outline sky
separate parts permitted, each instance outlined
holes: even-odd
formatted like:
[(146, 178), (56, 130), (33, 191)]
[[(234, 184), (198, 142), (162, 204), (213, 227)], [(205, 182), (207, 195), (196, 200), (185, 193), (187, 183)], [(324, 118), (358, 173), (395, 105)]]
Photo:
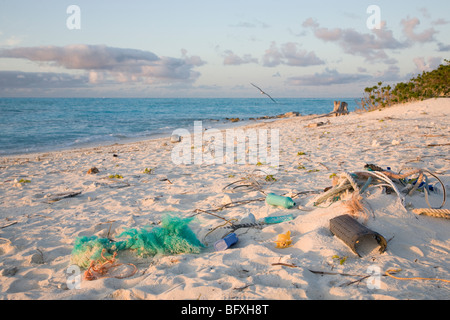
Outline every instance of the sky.
[(0, 0), (0, 97), (116, 97), (183, 98), (187, 97), (212, 98), (251, 98), (260, 97), (258, 90), (249, 84), (253, 83), (275, 98), (341, 98), (362, 96), (365, 88), (381, 81), (386, 84), (394, 84), (435, 68), (450, 57), (450, 0), (409, 1), (345, 0), (340, 1), (266, 0), (207, 0), (124, 1), (44, 0), (38, 1)]

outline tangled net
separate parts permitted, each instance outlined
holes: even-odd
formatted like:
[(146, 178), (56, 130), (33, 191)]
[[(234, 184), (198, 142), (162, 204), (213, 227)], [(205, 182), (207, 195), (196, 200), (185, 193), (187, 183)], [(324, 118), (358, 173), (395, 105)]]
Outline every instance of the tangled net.
[[(159, 254), (199, 253), (203, 245), (197, 238), (193, 231), (187, 226), (194, 218), (182, 218), (169, 215), (165, 215), (161, 221), (161, 225), (150, 229), (126, 229), (118, 238), (128, 237), (125, 240), (117, 241), (107, 238), (99, 238), (95, 236), (89, 237), (80, 237), (75, 240), (75, 244), (72, 251), (71, 262), (83, 268), (88, 269), (85, 273), (85, 279), (92, 280), (104, 275), (112, 268), (127, 264), (119, 264), (116, 260), (117, 254), (125, 250), (134, 250), (138, 255), (145, 256), (151, 256)], [(128, 277), (134, 275), (137, 269), (133, 264), (128, 264), (136, 269)]]
[(107, 258), (103, 256), (106, 251), (104, 248), (101, 253), (101, 258), (104, 260), (91, 261), (89, 268), (85, 271), (84, 275), (84, 279), (90, 281), (95, 280), (104, 276), (113, 268), (116, 268), (123, 265), (129, 265), (133, 267), (133, 269), (131, 273), (125, 276), (114, 276), (114, 278), (122, 279), (130, 277), (134, 275), (137, 271), (137, 267), (133, 264), (129, 263), (125, 264), (121, 263), (116, 263), (116, 258), (117, 252), (114, 252), (112, 258)]

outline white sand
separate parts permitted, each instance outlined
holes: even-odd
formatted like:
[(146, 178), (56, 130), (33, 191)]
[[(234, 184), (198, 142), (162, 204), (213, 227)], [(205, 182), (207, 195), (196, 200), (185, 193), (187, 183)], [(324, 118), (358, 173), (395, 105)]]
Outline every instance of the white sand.
[[(119, 261), (135, 263), (139, 271), (133, 276), (125, 279), (107, 277), (92, 281), (83, 280), (80, 288), (71, 289), (69, 266), (75, 237), (117, 235), (125, 227), (138, 228), (159, 222), (166, 211), (176, 212), (185, 217), (195, 215), (195, 209), (212, 210), (231, 200), (255, 199), (263, 197), (259, 191), (236, 189), (234, 193), (221, 191), (223, 187), (242, 178), (251, 176), (261, 183), (263, 191), (281, 194), (309, 191), (321, 192), (332, 183), (329, 175), (336, 173), (362, 171), (367, 163), (398, 171), (404, 167), (427, 169), (435, 173), (446, 185), (450, 186), (450, 99), (435, 99), (367, 113), (314, 119), (299, 117), (249, 125), (254, 128), (278, 128), (280, 132), (280, 168), (273, 173), (276, 182), (266, 182), (256, 169), (267, 170), (272, 168), (252, 164), (238, 165), (175, 165), (171, 159), (172, 144), (169, 138), (121, 145), (0, 158), (0, 298), (5, 299), (255, 299), (377, 299), (450, 299), (450, 283), (434, 280), (399, 280), (384, 276), (369, 278), (347, 285), (374, 270), (382, 274), (389, 269), (403, 269), (396, 276), (450, 279), (450, 220), (415, 215), (412, 208), (427, 208), (423, 193), (418, 192), (406, 197), (406, 210), (395, 193), (386, 194), (376, 186), (363, 195), (364, 203), (372, 209), (366, 226), (389, 239), (386, 253), (374, 252), (360, 258), (329, 231), (329, 219), (347, 212), (342, 200), (323, 208), (313, 207), (310, 202), (319, 194), (304, 194), (295, 199), (299, 207), (288, 209), (270, 207), (261, 200), (214, 212), (225, 219), (240, 219), (251, 212), (257, 219), (270, 215), (294, 214), (294, 221), (257, 228), (237, 229), (239, 243), (224, 252), (214, 252), (213, 243), (227, 233), (226, 229), (209, 230), (224, 223), (221, 219), (205, 213), (197, 214), (191, 228), (206, 246), (200, 254), (187, 254), (142, 258), (130, 252), (119, 256)], [(284, 249), (276, 248), (277, 235), (291, 231), (292, 246)], [(81, 191), (81, 195), (51, 203), (46, 202), (53, 194)], [(430, 194), (431, 205), (439, 206), (442, 200), (442, 194)], [(360, 275), (351, 277), (329, 274), (321, 275), (308, 270)], [(94, 165), (100, 170), (98, 174), (85, 174)], [(314, 128), (306, 126), (320, 121), (330, 123)], [(124, 179), (108, 180), (110, 174), (120, 174)], [(143, 174), (144, 168), (153, 168), (153, 174)], [(283, 263), (297, 266), (293, 268), (273, 263)], [(30, 183), (16, 183), (21, 179), (30, 180)], [(342, 265), (336, 256), (347, 259)], [(443, 208), (450, 209), (448, 200)]]

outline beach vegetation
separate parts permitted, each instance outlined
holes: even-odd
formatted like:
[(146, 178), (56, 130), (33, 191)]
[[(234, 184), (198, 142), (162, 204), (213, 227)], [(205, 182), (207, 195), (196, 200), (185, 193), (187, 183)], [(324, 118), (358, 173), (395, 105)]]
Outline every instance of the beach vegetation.
[(114, 174), (116, 175), (110, 175), (109, 178), (112, 179), (123, 179), (123, 176), (118, 174)]
[(154, 170), (155, 169), (149, 168), (145, 168), (143, 172), (145, 174), (152, 174)]
[(335, 255), (331, 258), (334, 260), (338, 260), (340, 265), (346, 264), (345, 263), (348, 257), (347, 256), (341, 257), (339, 255)]
[(400, 82), (394, 85), (385, 85), (380, 81), (374, 86), (365, 88), (363, 98), (356, 102), (358, 106), (357, 111), (372, 111), (377, 110), (397, 104), (401, 104), (409, 102), (420, 101), (431, 98), (450, 97), (450, 83), (448, 80), (450, 77), (450, 60), (444, 59), (445, 63), (431, 71), (425, 71), (412, 78), (407, 82)]
[(26, 179), (21, 179), (17, 182), (22, 184), (27, 183), (31, 183), (31, 181)]
[(267, 175), (265, 178), (266, 181), (269, 182), (274, 182), (278, 180), (272, 175)]

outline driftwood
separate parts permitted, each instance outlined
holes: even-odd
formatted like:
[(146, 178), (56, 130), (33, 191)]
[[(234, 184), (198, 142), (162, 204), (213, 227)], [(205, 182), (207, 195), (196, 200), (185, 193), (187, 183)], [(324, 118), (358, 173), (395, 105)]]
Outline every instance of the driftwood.
[(9, 227), (18, 223), (19, 222), (13, 222), (11, 223), (0, 227), (0, 229), (3, 229)]
[(48, 203), (53, 203), (59, 201), (63, 199), (75, 197), (81, 194), (81, 192), (66, 192), (68, 193), (63, 193), (57, 194), (53, 196), (46, 201)]
[(348, 104), (345, 102), (338, 101), (334, 101), (334, 108), (332, 114), (333, 112), (335, 116), (345, 115), (349, 114), (348, 109)]

